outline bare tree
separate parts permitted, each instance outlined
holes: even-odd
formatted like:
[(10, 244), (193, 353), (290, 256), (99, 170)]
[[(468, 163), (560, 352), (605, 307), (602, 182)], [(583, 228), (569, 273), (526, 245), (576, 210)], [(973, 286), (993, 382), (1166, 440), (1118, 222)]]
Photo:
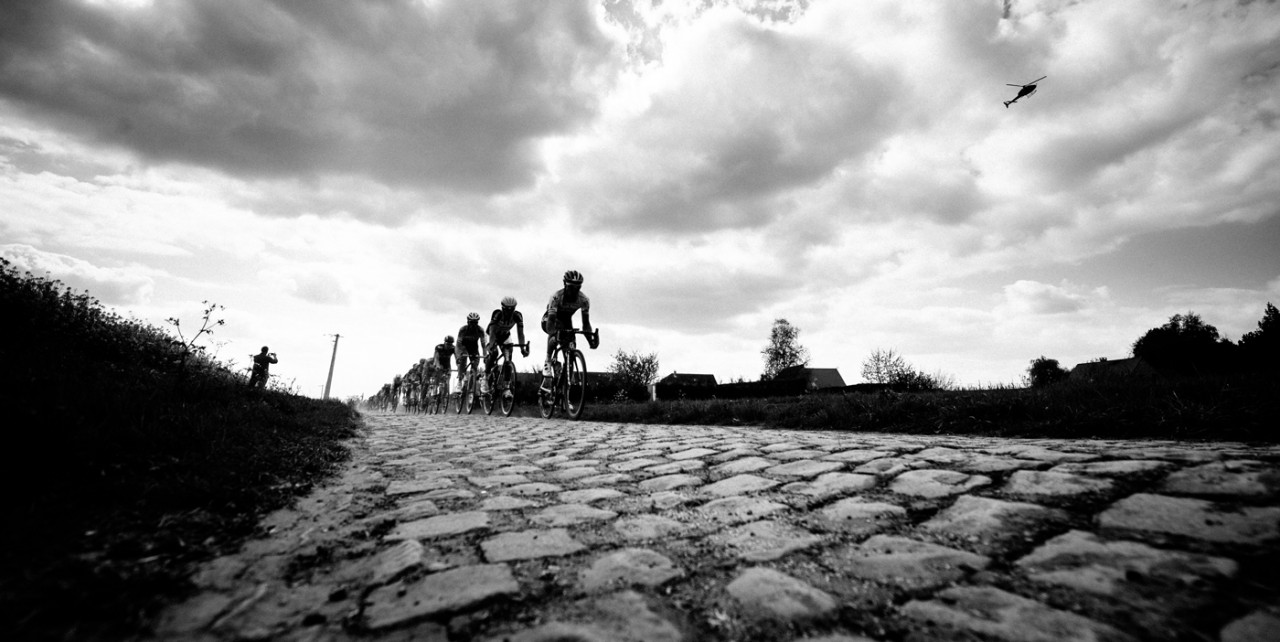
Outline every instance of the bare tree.
[(895, 383), (912, 370), (902, 356), (892, 349), (878, 349), (871, 353), (863, 363), (861, 375), (867, 382), (881, 384)]
[(806, 366), (809, 362), (809, 354), (807, 349), (800, 345), (798, 341), (799, 329), (791, 324), (784, 318), (775, 319), (770, 332), (769, 344), (761, 351), (764, 356), (765, 369), (761, 379), (766, 380), (774, 378), (778, 373), (787, 368), (795, 366)]

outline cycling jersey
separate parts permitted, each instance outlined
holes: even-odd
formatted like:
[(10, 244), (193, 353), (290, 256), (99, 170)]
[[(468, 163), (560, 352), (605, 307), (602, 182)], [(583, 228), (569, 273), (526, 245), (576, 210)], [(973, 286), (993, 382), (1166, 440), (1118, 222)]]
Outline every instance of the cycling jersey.
[(513, 310), (509, 318), (504, 315), (502, 310), (498, 309), (493, 311), (489, 325), (490, 328), (498, 332), (502, 332), (509, 333), (512, 328), (518, 326), (523, 326), (523, 317), (521, 312), (517, 310)]
[(479, 354), (479, 343), (484, 335), (483, 329), (477, 324), (468, 324), (461, 327), (457, 334), (457, 344), (463, 348), (466, 353), (473, 355)]
[(560, 289), (552, 296), (548, 304), (544, 317), (554, 318), (560, 328), (570, 328), (573, 314), (579, 310), (589, 314), (589, 299), (581, 290), (573, 300), (566, 300), (565, 289)]
[(450, 360), (455, 355), (456, 351), (455, 345), (443, 343), (435, 346), (434, 358), (439, 368), (445, 370), (450, 369)]
[(500, 341), (505, 340), (510, 334), (512, 328), (518, 326), (523, 333), (523, 318), (521, 312), (517, 310), (513, 310), (509, 318), (505, 318), (501, 309), (493, 311), (488, 328), (489, 333)]

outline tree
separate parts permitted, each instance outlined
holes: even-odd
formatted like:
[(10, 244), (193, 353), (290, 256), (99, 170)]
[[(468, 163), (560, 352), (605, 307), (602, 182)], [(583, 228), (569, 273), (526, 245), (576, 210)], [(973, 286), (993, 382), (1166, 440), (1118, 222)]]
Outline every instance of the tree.
[(893, 383), (912, 369), (906, 362), (894, 349), (875, 349), (862, 364), (862, 376), (868, 383), (885, 384)]
[(613, 362), (609, 368), (613, 381), (619, 387), (615, 396), (636, 401), (642, 401), (648, 399), (648, 386), (655, 381), (659, 368), (659, 361), (656, 353), (644, 354), (633, 352), (629, 353), (619, 349), (613, 356)]
[(769, 343), (761, 352), (764, 357), (765, 367), (761, 380), (771, 380), (784, 369), (795, 366), (806, 366), (809, 362), (809, 354), (807, 349), (800, 345), (798, 341), (800, 329), (790, 324), (784, 317), (775, 320), (770, 332)]
[(1244, 334), (1239, 341), (1239, 347), (1243, 360), (1251, 366), (1262, 370), (1274, 370), (1280, 367), (1280, 313), (1275, 306), (1268, 302), (1264, 311), (1263, 318), (1257, 323), (1258, 329)]
[(1047, 358), (1042, 355), (1036, 359), (1031, 360), (1026, 379), (1030, 386), (1034, 388), (1043, 387), (1066, 379), (1069, 374), (1067, 370), (1061, 367), (1058, 360)]
[(947, 389), (955, 387), (954, 377), (940, 372), (930, 375), (916, 369), (893, 349), (875, 349), (863, 363), (862, 377), (870, 383), (889, 384), (899, 389), (915, 391)]
[(1132, 354), (1145, 360), (1158, 369), (1184, 374), (1201, 374), (1224, 370), (1229, 366), (1233, 346), (1229, 341), (1220, 338), (1218, 331), (1215, 327), (1205, 322), (1195, 312), (1189, 312), (1185, 315), (1175, 314), (1162, 326), (1149, 330), (1133, 344)]

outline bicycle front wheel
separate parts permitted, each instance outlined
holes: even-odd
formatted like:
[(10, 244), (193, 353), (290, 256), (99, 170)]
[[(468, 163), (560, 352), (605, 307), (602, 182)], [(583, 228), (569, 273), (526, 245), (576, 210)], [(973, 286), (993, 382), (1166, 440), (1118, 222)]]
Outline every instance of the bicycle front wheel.
[(568, 371), (566, 373), (566, 410), (568, 415), (572, 420), (580, 417), (585, 406), (586, 390), (585, 376), (586, 372), (585, 358), (580, 351), (574, 350), (570, 355)]
[(487, 383), (486, 390), (480, 394), (480, 402), (482, 409), (486, 415), (492, 415), (494, 408), (493, 398), (494, 390), (494, 383), (490, 375), (487, 371), (485, 375)]
[(538, 400), (540, 413), (543, 418), (551, 418), (554, 414), (556, 399), (556, 390), (560, 384), (558, 378), (553, 378), (550, 384), (552, 390), (548, 391), (540, 388), (538, 392)]
[(508, 417), (511, 415), (515, 404), (515, 368), (510, 362), (504, 362), (498, 376), (497, 389), (493, 392), (498, 395), (499, 404), (503, 416)]

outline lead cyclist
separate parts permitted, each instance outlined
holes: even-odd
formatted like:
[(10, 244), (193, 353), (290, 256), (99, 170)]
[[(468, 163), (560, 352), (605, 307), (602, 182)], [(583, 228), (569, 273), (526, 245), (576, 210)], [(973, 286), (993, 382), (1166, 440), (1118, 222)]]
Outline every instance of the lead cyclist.
[(553, 375), (552, 360), (558, 342), (559, 332), (573, 328), (572, 319), (575, 312), (581, 310), (582, 329), (586, 334), (591, 349), (598, 348), (597, 340), (593, 337), (589, 314), (590, 302), (588, 297), (580, 290), (584, 279), (581, 273), (575, 270), (567, 270), (562, 277), (564, 287), (553, 294), (543, 315), (541, 324), (543, 329), (548, 335), (546, 358), (544, 365), (542, 389), (550, 393), (550, 380)]

